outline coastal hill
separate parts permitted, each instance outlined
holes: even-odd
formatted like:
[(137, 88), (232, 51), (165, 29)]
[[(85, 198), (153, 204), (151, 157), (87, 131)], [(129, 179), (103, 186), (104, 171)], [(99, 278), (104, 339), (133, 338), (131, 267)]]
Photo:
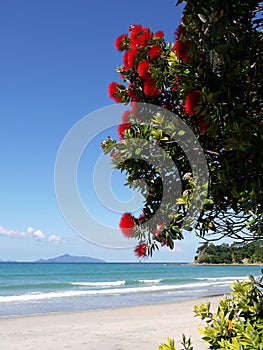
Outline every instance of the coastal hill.
[(195, 263), (202, 264), (259, 264), (263, 263), (263, 241), (259, 239), (259, 241), (247, 243), (234, 243), (230, 245), (228, 244), (215, 245), (210, 243), (205, 243), (197, 249), (197, 256), (195, 256)]
[(90, 257), (82, 256), (72, 256), (68, 254), (65, 254), (63, 255), (45, 260), (46, 259), (40, 259), (35, 262), (42, 263), (104, 263), (105, 261), (103, 260)]

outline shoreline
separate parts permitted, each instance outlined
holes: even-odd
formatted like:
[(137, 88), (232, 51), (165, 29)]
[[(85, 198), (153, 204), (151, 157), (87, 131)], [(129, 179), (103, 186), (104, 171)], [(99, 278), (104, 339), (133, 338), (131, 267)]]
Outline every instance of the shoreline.
[(263, 267), (263, 262), (261, 263), (241, 263), (243, 264), (234, 263), (230, 264), (224, 263), (213, 264), (209, 263), (199, 263), (191, 262), (193, 263), (189, 263), (186, 265), (193, 266), (256, 266)]
[(211, 302), (212, 310), (216, 310), (219, 301), (224, 295), (220, 295), (188, 300), (154, 304), (141, 305), (84, 311), (66, 312), (59, 312), (24, 316), (6, 317), (0, 319), (0, 332), (1, 344), (5, 350), (29, 350), (68, 349), (93, 350), (97, 349), (112, 350), (133, 350), (137, 348), (144, 350), (158, 350), (158, 346), (166, 341), (167, 337), (175, 338), (178, 347), (184, 333), (188, 339), (190, 335), (195, 347), (199, 350), (207, 349), (206, 343), (201, 340), (202, 336), (198, 331), (198, 327), (202, 327), (206, 324), (199, 318), (194, 316), (193, 307), (202, 303)]
[(228, 293), (219, 293), (211, 295), (206, 295), (199, 297), (187, 299), (183, 299), (171, 301), (155, 302), (139, 304), (132, 305), (118, 306), (105, 307), (90, 309), (84, 309), (68, 311), (51, 311), (43, 312), (28, 314), (20, 314), (4, 315), (0, 316), (0, 321), (8, 319), (13, 320), (19, 318), (37, 317), (59, 315), (80, 314), (85, 313), (96, 312), (100, 312), (110, 310), (125, 309), (129, 310), (130, 308), (134, 308), (134, 309), (138, 308), (159, 306), (166, 305), (171, 305), (190, 302), (195, 302), (195, 300), (198, 304), (200, 300), (206, 300), (210, 301), (212, 299), (222, 298), (225, 296), (229, 296), (231, 291)]

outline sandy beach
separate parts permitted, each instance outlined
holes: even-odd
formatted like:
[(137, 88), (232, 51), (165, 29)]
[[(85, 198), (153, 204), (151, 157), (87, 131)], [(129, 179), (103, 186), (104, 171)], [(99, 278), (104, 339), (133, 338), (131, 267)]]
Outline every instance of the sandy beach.
[(194, 305), (210, 301), (215, 310), (218, 300), (223, 298), (218, 296), (193, 300), (170, 303), (119, 308), (80, 312), (47, 314), (0, 319), (0, 348), (6, 350), (63, 350), (67, 349), (82, 350), (96, 350), (100, 349), (107, 350), (157, 350), (160, 343), (165, 342), (167, 337), (176, 338), (178, 346), (182, 335), (191, 336), (196, 350), (208, 349), (197, 329), (205, 324), (200, 318), (194, 317), (193, 309)]

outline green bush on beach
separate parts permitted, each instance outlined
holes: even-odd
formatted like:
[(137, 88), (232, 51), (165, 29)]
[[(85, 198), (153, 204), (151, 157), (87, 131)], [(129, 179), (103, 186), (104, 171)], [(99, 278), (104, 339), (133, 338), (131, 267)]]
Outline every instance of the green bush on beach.
[[(198, 305), (194, 308), (195, 315), (206, 321), (206, 326), (199, 331), (203, 334), (203, 340), (209, 344), (208, 349), (215, 350), (263, 350), (263, 286), (258, 283), (251, 278), (252, 282), (236, 281), (232, 286), (232, 291), (230, 295), (223, 298), (219, 303), (216, 314), (210, 311), (210, 303)], [(159, 350), (176, 350), (173, 339), (169, 339), (167, 343), (159, 346)], [(190, 340), (186, 341), (185, 336), (182, 343), (183, 347), (181, 350), (193, 350)]]

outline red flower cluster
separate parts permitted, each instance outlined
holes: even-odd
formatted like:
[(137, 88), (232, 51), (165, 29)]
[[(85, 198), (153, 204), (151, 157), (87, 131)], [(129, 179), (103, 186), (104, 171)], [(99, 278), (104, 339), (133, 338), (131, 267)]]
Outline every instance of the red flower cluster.
[(157, 31), (154, 35), (155, 38), (164, 38), (164, 32), (162, 31)]
[(117, 38), (115, 42), (115, 46), (118, 51), (122, 51), (126, 48), (122, 47), (124, 46), (123, 43), (124, 45), (124, 40), (128, 38), (128, 35), (127, 34), (123, 34), (121, 35)]
[(133, 115), (133, 111), (129, 111), (127, 110), (123, 112), (121, 119), (123, 123), (129, 123), (129, 119), (131, 115), (132, 113)]
[(149, 49), (149, 50), (148, 54), (150, 59), (153, 60), (158, 57), (162, 54), (162, 50), (160, 46), (156, 45), (155, 45), (153, 46)]
[(186, 33), (186, 28), (181, 25), (180, 24), (175, 33), (175, 35), (176, 40), (181, 40), (184, 38), (182, 38)]
[(131, 81), (127, 88), (123, 84), (123, 88), (115, 82), (111, 83), (108, 90), (109, 92), (109, 96), (115, 100), (118, 103), (127, 101), (127, 97), (131, 101), (140, 101), (145, 95), (152, 98), (160, 95), (161, 91), (157, 88), (155, 80), (151, 77), (151, 73), (150, 69), (153, 64), (152, 62), (163, 54), (161, 43), (164, 38), (164, 34), (161, 30), (154, 33), (151, 32), (150, 28), (139, 25), (133, 25), (129, 27), (129, 33), (120, 35), (115, 42), (116, 49), (120, 51), (125, 51), (123, 55), (123, 64), (121, 72), (120, 70), (121, 79), (125, 81), (129, 81), (130, 70), (136, 70), (139, 76), (144, 82), (138, 81), (140, 86), (137, 85), (135, 79)]
[(131, 112), (135, 114), (137, 111), (137, 106), (136, 102), (132, 102), (130, 103), (131, 105), (131, 109), (132, 107)]
[(144, 92), (146, 96), (151, 97), (158, 97), (161, 93), (161, 92), (156, 86), (156, 84), (154, 80), (150, 77), (149, 77), (145, 80), (144, 85)]
[(124, 131), (131, 128), (131, 123), (127, 122), (128, 123), (123, 123), (118, 126), (118, 130), (117, 131), (120, 138), (121, 139), (125, 138), (124, 137), (123, 132), (124, 134)]
[(146, 60), (144, 60), (139, 63), (138, 68), (137, 70), (139, 75), (142, 79), (146, 79), (149, 75), (149, 73), (150, 63)]
[(130, 31), (130, 35), (126, 34), (126, 36), (120, 36), (116, 41), (115, 45), (117, 49), (123, 48), (123, 40), (129, 41), (130, 45), (130, 49), (124, 54), (123, 59), (123, 66), (124, 70), (127, 70), (132, 69), (135, 63), (135, 59), (139, 52), (138, 50), (145, 49), (148, 43), (148, 41), (152, 39), (153, 35), (150, 30), (150, 29), (145, 27), (141, 25), (132, 25), (134, 26), (130, 26), (129, 31)]
[(186, 97), (184, 108), (186, 115), (187, 113), (190, 117), (191, 116), (195, 115), (195, 108), (198, 104), (199, 100), (201, 96), (201, 92), (197, 90), (193, 90), (195, 91), (190, 92)]
[(209, 132), (209, 127), (205, 119), (206, 118), (201, 118), (199, 122), (199, 128), (201, 133), (204, 134), (208, 134)]
[(176, 77), (175, 80), (173, 87), (172, 86), (171, 90), (175, 91), (179, 89), (181, 84), (180, 83), (180, 78), (178, 77)]
[(117, 82), (111, 82), (108, 86), (108, 92), (110, 97), (114, 97), (117, 91), (118, 91)]
[(185, 40), (185, 36), (187, 32), (185, 27), (184, 27), (181, 23), (175, 33), (175, 36), (176, 42), (172, 50), (177, 52), (176, 53), (177, 57), (181, 60), (185, 62), (191, 62), (192, 60), (191, 56), (189, 54), (189, 43)]
[(115, 102), (120, 103), (123, 101), (116, 95), (118, 91), (118, 83), (116, 82), (111, 82), (108, 86), (108, 93), (109, 97), (114, 99)]
[(121, 218), (120, 221), (119, 226), (124, 236), (128, 238), (132, 237), (134, 233), (135, 221), (133, 216), (129, 213), (124, 213)]
[(185, 62), (191, 62), (192, 58), (188, 55), (189, 45), (188, 43), (180, 40), (177, 40), (172, 50), (177, 52), (176, 53), (176, 54), (179, 59)]
[(147, 257), (147, 247), (146, 243), (143, 242), (138, 245), (137, 246), (134, 251), (136, 256), (139, 258), (143, 258)]
[(135, 61), (135, 57), (136, 57), (138, 53), (137, 49), (132, 49), (134, 50), (128, 50), (123, 56), (123, 65), (125, 70), (131, 69), (133, 66)]
[(138, 94), (138, 90), (137, 92), (136, 87), (134, 84), (130, 83), (127, 91), (128, 95), (131, 99), (132, 101), (136, 101), (135, 102), (140, 100), (140, 98)]
[(154, 233), (156, 237), (159, 237), (162, 232), (164, 229), (166, 225), (164, 224), (166, 223), (160, 222), (157, 224), (157, 229), (152, 231), (154, 232), (152, 233)]
[(152, 39), (152, 34), (149, 28), (147, 28), (141, 25), (135, 25), (130, 27), (130, 36), (131, 40), (130, 45), (132, 49), (140, 48), (144, 49), (146, 47), (149, 40)]
[(139, 217), (139, 222), (143, 222), (146, 218), (146, 214), (143, 212)]

